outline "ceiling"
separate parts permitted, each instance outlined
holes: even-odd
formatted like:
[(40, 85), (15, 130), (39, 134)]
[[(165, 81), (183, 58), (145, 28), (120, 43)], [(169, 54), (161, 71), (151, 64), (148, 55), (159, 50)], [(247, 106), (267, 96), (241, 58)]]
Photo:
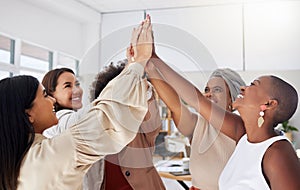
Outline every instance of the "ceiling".
[(88, 7), (89, 7), (98, 12), (104, 13), (121, 12), (128, 11), (145, 10), (162, 9), (179, 8), (186, 7), (203, 6), (221, 4), (225, 4), (236, 3), (245, 2), (242, 0), (121, 0), (123, 1), (117, 0), (74, 0)]
[(49, 10), (56, 13), (62, 14), (66, 16), (78, 19), (82, 21), (92, 20), (99, 21), (99, 18), (95, 18), (95, 14), (101, 14), (122, 12), (150, 10), (172, 9), (177, 8), (197, 7), (201, 6), (224, 5), (230, 4), (260, 2), (273, 1), (285, 1), (283, 0), (62, 0), (22, 0), (36, 6)]

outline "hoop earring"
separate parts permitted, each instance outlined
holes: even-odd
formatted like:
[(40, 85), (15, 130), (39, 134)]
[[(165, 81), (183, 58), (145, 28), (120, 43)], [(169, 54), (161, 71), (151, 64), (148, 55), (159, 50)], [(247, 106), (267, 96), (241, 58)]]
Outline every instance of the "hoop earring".
[(266, 109), (266, 105), (261, 105), (260, 107), (261, 111), (259, 113), (260, 117), (258, 119), (258, 127), (261, 128), (261, 126), (262, 126), (264, 122), (264, 117), (263, 119), (264, 113), (264, 112)]

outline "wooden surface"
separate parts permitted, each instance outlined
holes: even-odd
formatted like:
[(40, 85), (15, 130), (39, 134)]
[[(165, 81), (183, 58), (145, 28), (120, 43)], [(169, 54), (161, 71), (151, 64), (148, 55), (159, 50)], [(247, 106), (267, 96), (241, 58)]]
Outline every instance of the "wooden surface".
[(176, 176), (168, 172), (159, 172), (159, 174), (160, 176), (165, 178), (177, 180), (184, 181), (191, 181), (191, 175), (188, 175)]

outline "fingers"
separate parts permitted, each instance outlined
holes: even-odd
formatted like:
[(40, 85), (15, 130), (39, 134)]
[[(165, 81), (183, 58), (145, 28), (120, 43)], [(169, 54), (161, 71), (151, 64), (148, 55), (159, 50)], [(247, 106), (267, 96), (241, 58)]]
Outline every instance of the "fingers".
[(146, 43), (152, 43), (153, 39), (152, 33), (152, 29), (151, 20), (149, 15), (147, 15), (147, 16), (144, 22), (143, 21), (142, 29), (139, 35), (138, 40), (139, 42)]
[(150, 33), (152, 36), (152, 30), (151, 19), (149, 15), (147, 15), (146, 19), (139, 25), (137, 29), (135, 27), (133, 30), (132, 35), (131, 42), (133, 45), (134, 46), (136, 45), (138, 40), (144, 40), (145, 38), (145, 37), (149, 36)]
[(148, 30), (148, 29), (151, 25), (151, 19), (149, 15), (147, 15), (143, 25), (143, 29), (144, 31)]

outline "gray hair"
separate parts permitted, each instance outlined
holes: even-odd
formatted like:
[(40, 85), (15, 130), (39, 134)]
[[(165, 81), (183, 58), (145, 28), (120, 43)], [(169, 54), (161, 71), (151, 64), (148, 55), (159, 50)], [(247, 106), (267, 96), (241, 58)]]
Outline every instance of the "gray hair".
[(214, 77), (220, 77), (225, 80), (229, 88), (232, 101), (232, 102), (235, 101), (235, 100), (237, 96), (240, 92), (240, 87), (246, 85), (244, 81), (238, 73), (228, 68), (223, 68), (225, 69), (217, 69), (210, 75), (210, 79)]

